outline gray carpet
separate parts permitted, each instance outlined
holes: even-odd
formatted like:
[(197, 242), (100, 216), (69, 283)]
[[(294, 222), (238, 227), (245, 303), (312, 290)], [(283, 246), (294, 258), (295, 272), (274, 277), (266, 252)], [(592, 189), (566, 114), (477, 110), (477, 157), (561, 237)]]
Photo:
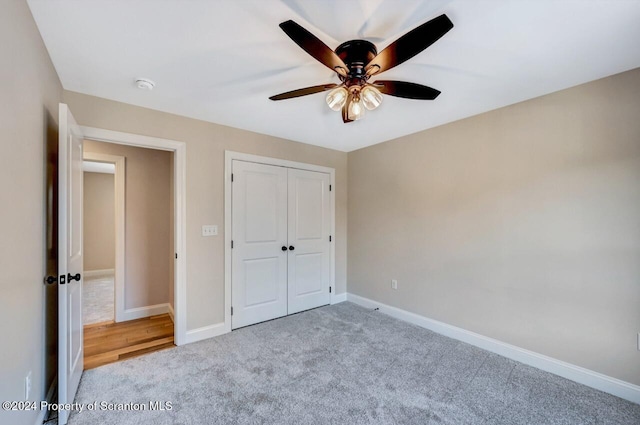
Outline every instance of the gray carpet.
[(76, 399), (77, 403), (108, 402), (122, 403), (158, 401), (172, 401), (172, 411), (86, 411), (72, 414), (69, 424), (471, 424), (640, 424), (640, 406), (547, 373), (350, 303), (341, 303), (249, 327), (209, 340), (159, 352), (90, 370), (84, 373)]
[(83, 324), (85, 325), (114, 320), (114, 276), (104, 276), (99, 278), (83, 280)]

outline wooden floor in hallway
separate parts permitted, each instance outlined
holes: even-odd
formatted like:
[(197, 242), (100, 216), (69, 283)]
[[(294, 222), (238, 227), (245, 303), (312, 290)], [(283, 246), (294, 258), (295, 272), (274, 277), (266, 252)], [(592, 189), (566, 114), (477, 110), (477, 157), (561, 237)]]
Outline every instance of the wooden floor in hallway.
[(84, 366), (85, 370), (155, 351), (174, 347), (174, 324), (168, 313), (156, 316), (118, 323), (108, 322), (88, 325), (84, 327)]

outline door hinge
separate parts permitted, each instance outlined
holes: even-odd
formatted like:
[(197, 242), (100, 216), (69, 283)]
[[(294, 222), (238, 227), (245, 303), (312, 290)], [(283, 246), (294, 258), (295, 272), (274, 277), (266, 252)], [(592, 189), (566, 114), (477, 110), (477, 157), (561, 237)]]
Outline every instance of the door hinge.
[(177, 259), (178, 258), (178, 254), (176, 252), (175, 254), (175, 258)]
[(329, 190), (332, 191), (332, 185), (329, 185)]
[(234, 175), (232, 172), (231, 177), (231, 182), (235, 181), (234, 180)]
[(234, 248), (234, 244), (232, 239), (231, 241), (231, 246), (232, 250)]
[(330, 285), (329, 290), (330, 294), (332, 292), (332, 288)]
[(233, 307), (231, 307), (231, 314), (233, 317)]
[(332, 237), (330, 234), (329, 239), (329, 241), (332, 242)]

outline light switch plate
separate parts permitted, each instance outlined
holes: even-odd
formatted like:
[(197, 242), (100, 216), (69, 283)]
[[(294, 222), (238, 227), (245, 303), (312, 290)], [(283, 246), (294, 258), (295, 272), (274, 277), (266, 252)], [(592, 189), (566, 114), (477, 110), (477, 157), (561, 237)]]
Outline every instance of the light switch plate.
[(214, 236), (218, 234), (218, 230), (217, 225), (203, 225), (202, 228), (202, 236), (208, 237), (209, 236)]

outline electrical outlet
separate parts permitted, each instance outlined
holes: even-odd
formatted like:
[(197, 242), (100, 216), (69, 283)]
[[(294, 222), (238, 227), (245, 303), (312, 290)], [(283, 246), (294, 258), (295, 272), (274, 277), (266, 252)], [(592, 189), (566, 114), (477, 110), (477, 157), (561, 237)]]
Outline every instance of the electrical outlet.
[(209, 236), (214, 236), (218, 234), (218, 230), (217, 225), (203, 225), (202, 228), (202, 236), (208, 237)]
[(30, 370), (25, 378), (25, 401), (29, 400), (30, 396), (31, 388), (31, 381), (32, 373)]
[(392, 280), (391, 281), (391, 288), (395, 290), (399, 289), (398, 288), (398, 281), (394, 279)]

